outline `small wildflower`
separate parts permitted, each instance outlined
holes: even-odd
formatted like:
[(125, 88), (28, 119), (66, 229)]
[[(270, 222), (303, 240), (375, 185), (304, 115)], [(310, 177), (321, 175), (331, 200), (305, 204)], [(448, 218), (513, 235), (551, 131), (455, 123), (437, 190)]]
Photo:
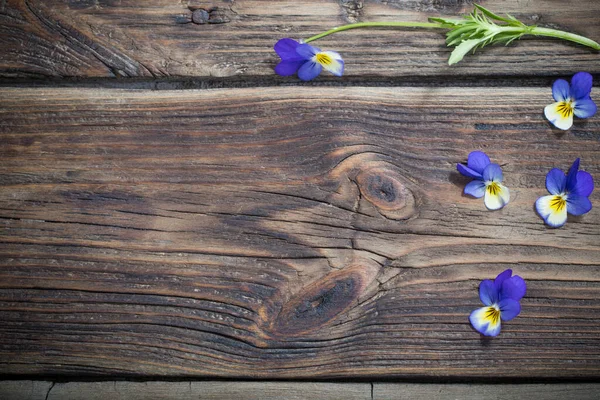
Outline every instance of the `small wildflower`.
[(503, 178), (501, 167), (497, 164), (491, 163), (489, 157), (484, 153), (480, 151), (474, 151), (469, 154), (466, 166), (462, 164), (457, 164), (457, 170), (463, 175), (474, 179), (465, 186), (464, 193), (472, 196), (478, 198), (484, 197), (484, 204), (490, 210), (496, 210), (505, 206), (510, 201), (510, 193), (508, 188), (502, 184)]
[(545, 107), (544, 112), (547, 119), (556, 127), (562, 130), (568, 130), (573, 124), (573, 115), (582, 118), (588, 118), (594, 115), (597, 111), (597, 107), (590, 95), (592, 87), (592, 76), (586, 72), (578, 72), (572, 77), (570, 86), (567, 81), (560, 79), (555, 81), (552, 88), (552, 93), (553, 97), (556, 102)]
[(474, 311), (470, 315), (469, 319), (474, 329), (486, 336), (496, 336), (500, 333), (501, 325), (501, 321), (509, 321), (517, 316), (521, 312), (521, 307), (519, 302), (524, 296), (526, 292), (526, 282), (518, 275), (512, 276), (512, 270), (508, 269), (498, 275), (494, 281), (488, 280), (483, 280), (479, 287), (479, 291), (480, 299), (485, 306)]
[(546, 187), (550, 195), (542, 196), (536, 201), (535, 206), (538, 213), (549, 226), (557, 228), (565, 224), (567, 220), (567, 213), (578, 216), (586, 213), (590, 211), (592, 207), (589, 197), (594, 188), (594, 183), (591, 174), (585, 171), (578, 171), (580, 162), (578, 157), (570, 168), (567, 175), (561, 170), (556, 168), (549, 171), (546, 177)]
[(274, 48), (281, 59), (280, 63), (275, 67), (275, 71), (278, 75), (285, 76), (289, 76), (297, 73), (299, 78), (304, 81), (309, 81), (317, 77), (321, 72), (323, 68), (330, 72), (336, 76), (342, 76), (344, 69), (344, 62), (340, 55), (336, 52), (330, 51), (324, 51), (305, 43), (300, 43), (292, 39), (285, 38), (280, 40), (275, 44)]

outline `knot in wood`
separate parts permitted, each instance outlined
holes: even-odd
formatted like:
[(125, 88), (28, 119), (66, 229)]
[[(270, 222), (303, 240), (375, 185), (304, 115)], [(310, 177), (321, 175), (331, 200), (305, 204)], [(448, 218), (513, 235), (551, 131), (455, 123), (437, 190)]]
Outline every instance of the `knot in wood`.
[(208, 9), (201, 8), (197, 8), (189, 7), (190, 11), (192, 11), (191, 22), (201, 25), (206, 24), (221, 24), (230, 22), (231, 20), (230, 15), (229, 17), (230, 10), (218, 7), (212, 7)]
[(356, 179), (362, 196), (368, 201), (378, 208), (381, 213), (390, 218), (397, 219), (403, 219), (411, 216), (415, 210), (415, 200), (412, 193), (401, 181), (401, 177), (395, 172), (391, 170), (379, 168), (375, 168), (360, 172)]
[(203, 9), (197, 9), (192, 12), (192, 22), (196, 24), (205, 24), (209, 22), (210, 15), (209, 12)]
[(365, 284), (362, 275), (352, 269), (332, 273), (307, 287), (287, 302), (271, 326), (272, 333), (275, 337), (280, 336), (295, 336), (315, 330), (332, 321), (337, 316), (348, 309), (356, 300), (364, 289)]

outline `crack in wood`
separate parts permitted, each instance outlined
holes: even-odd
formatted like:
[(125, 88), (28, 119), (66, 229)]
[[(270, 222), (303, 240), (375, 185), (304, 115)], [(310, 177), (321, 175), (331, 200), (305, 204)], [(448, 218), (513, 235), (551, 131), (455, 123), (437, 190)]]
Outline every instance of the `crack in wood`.
[[(71, 26), (67, 26), (57, 19), (53, 21), (51, 18), (46, 16), (41, 8), (34, 7), (31, 0), (24, 0), (25, 5), (31, 14), (52, 32), (56, 32), (68, 42), (87, 52), (104, 65), (115, 76), (136, 76), (140, 75), (139, 63), (125, 55), (96, 42), (93, 42), (85, 36), (85, 34)], [(152, 71), (148, 70), (153, 76)]]

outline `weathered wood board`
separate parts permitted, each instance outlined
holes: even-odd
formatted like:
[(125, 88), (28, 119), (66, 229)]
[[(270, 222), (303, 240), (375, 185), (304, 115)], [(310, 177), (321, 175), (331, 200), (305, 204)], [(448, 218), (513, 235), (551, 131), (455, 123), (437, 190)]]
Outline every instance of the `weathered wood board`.
[(98, 382), (74, 382), (58, 383), (46, 381), (0, 381), (0, 394), (6, 400), (103, 400), (108, 398), (116, 400), (138, 400), (152, 398), (158, 398), (162, 400), (210, 400), (240, 398), (251, 400), (287, 399), (292, 400), (310, 399), (319, 400), (385, 400), (415, 398), (423, 398), (435, 400), (455, 399), (476, 400), (484, 397), (491, 400), (500, 399), (506, 400), (519, 399), (529, 396), (542, 400), (562, 400), (566, 398), (575, 398), (579, 400), (595, 400), (600, 389), (600, 384), (587, 383), (571, 384), (456, 384), (397, 384), (376, 382), (372, 383), (286, 382), (209, 381), (167, 382), (161, 381), (139, 382), (108, 381)]
[[(415, 1), (305, 0), (288, 1), (250, 0), (176, 1), (162, 0), (2, 0), (0, 6), (0, 77), (205, 77), (260, 76), (271, 82), (292, 80), (273, 76), (273, 68), (279, 59), (272, 49), (277, 40), (284, 37), (300, 39), (349, 22), (378, 21), (409, 21), (426, 22), (428, 17), (465, 15), (473, 10), (473, 2), (468, 0)], [(565, 73), (565, 66), (600, 74), (599, 54), (576, 44), (550, 39), (521, 41), (508, 47), (498, 46), (484, 49), (475, 57), (468, 56), (459, 66), (448, 67), (447, 60), (451, 50), (444, 43), (444, 30), (435, 31), (404, 29), (400, 30), (353, 30), (314, 42), (321, 47), (339, 51), (346, 60), (346, 77), (396, 77), (455, 76), (560, 75)], [(480, 4), (500, 13), (510, 13), (526, 23), (566, 30), (600, 41), (600, 2), (569, 0), (481, 0)], [(210, 24), (191, 23), (192, 10), (207, 10)]]
[[(600, 306), (600, 193), (592, 193), (593, 211), (557, 230), (547, 228), (533, 210), (534, 200), (545, 193), (544, 176), (554, 166), (565, 170), (579, 156), (584, 170), (600, 177), (600, 123), (597, 118), (578, 122), (567, 134), (554, 129), (544, 120), (541, 107), (551, 101), (550, 87), (512, 87), (280, 88), (170, 91), (4, 87), (0, 92), (0, 373), (68, 376), (286, 378), (324, 378), (377, 377), (482, 379), (543, 378), (599, 379), (600, 375), (600, 322), (596, 315)], [(483, 340), (468, 324), (469, 312), (480, 305), (477, 288), (481, 279), (491, 278), (510, 267), (530, 284), (520, 317), (506, 324), (499, 338)], [(461, 195), (466, 181), (455, 168), (474, 149), (482, 149), (504, 168), (505, 182), (512, 192), (511, 204), (498, 212), (486, 211), (482, 201)]]

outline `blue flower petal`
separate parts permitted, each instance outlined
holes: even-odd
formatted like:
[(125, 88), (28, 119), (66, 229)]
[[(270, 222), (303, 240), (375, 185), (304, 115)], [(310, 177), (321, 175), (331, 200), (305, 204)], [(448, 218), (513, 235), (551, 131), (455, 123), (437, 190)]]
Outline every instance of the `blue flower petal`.
[(564, 192), (566, 187), (566, 177), (563, 171), (559, 169), (555, 168), (548, 172), (546, 179), (546, 187), (549, 193), (554, 194), (552, 195), (557, 195)]
[(594, 184), (592, 176), (588, 172), (584, 171), (578, 171), (576, 178), (576, 182), (571, 189), (570, 193), (582, 196), (588, 197), (592, 192), (594, 188)]
[(308, 44), (300, 44), (296, 49), (297, 54), (298, 54), (304, 58), (304, 59), (309, 60), (321, 50)]
[(509, 321), (516, 317), (520, 313), (521, 309), (520, 303), (518, 301), (511, 298), (506, 298), (501, 300), (498, 305), (500, 309), (501, 317), (501, 321)]
[(567, 198), (567, 213), (577, 216), (582, 215), (590, 211), (592, 207), (590, 200), (586, 196), (582, 196), (570, 193)]
[(526, 284), (524, 280), (520, 276), (516, 275), (506, 280), (502, 283), (502, 287), (500, 297), (502, 299), (510, 298), (514, 300), (518, 301), (525, 296), (526, 292)]
[(480, 299), (484, 305), (489, 306), (497, 302), (499, 298), (499, 294), (495, 285), (491, 280), (483, 280), (480, 284), (479, 289), (479, 293)]
[(468, 155), (468, 159), (467, 166), (471, 169), (475, 171), (480, 174), (483, 174), (483, 170), (484, 170), (486, 166), (490, 164), (490, 160), (488, 156), (484, 152), (478, 151), (473, 151)]
[(573, 189), (573, 188), (577, 186), (577, 176), (580, 162), (580, 158), (577, 158), (569, 169), (569, 170), (566, 177), (565, 190), (570, 193)]
[(322, 66), (320, 64), (310, 61), (305, 62), (300, 68), (298, 72), (298, 76), (301, 80), (305, 81), (309, 81), (315, 78), (319, 75), (322, 70)]
[(295, 74), (302, 65), (302, 64), (306, 62), (305, 60), (293, 61), (285, 60), (287, 61), (282, 61), (275, 67), (275, 71), (278, 75), (283, 76), (289, 76)]
[(486, 166), (483, 172), (483, 180), (486, 181), (502, 182), (503, 178), (503, 176), (502, 171), (500, 166), (496, 164), (488, 164), (490, 165)]
[(479, 180), (473, 180), (466, 185), (464, 189), (464, 193), (468, 195), (470, 195), (476, 198), (480, 198), (484, 196), (485, 194), (486, 186), (484, 182)]
[(462, 164), (457, 164), (457, 169), (462, 175), (473, 178), (478, 179), (482, 179), (482, 175), (478, 172), (467, 167)]
[(469, 319), (473, 328), (477, 330), (480, 333), (486, 336), (496, 336), (500, 333), (501, 325), (501, 318), (489, 318), (493, 315), (497, 315), (491, 307), (483, 307), (476, 310), (471, 313)]
[(285, 39), (281, 39), (275, 44), (274, 49), (279, 56), (281, 57), (282, 61), (297, 61), (305, 59), (299, 55), (296, 51), (297, 47), (301, 44), (296, 41), (288, 38), (283, 38)]
[(560, 102), (570, 99), (571, 93), (570, 86), (568, 82), (562, 79), (558, 79), (553, 83), (552, 92), (553, 97), (555, 101)]
[(570, 86), (571, 90), (571, 96), (576, 100), (578, 100), (589, 97), (592, 87), (592, 75), (586, 72), (578, 72), (572, 77)]
[(597, 107), (593, 100), (589, 98), (580, 99), (575, 101), (574, 106), (574, 114), (579, 118), (588, 118), (593, 116), (597, 111)]
[(510, 278), (512, 274), (512, 270), (511, 269), (507, 269), (501, 273), (495, 278), (494, 283), (497, 292), (500, 293), (501, 291), (502, 285), (504, 281)]

